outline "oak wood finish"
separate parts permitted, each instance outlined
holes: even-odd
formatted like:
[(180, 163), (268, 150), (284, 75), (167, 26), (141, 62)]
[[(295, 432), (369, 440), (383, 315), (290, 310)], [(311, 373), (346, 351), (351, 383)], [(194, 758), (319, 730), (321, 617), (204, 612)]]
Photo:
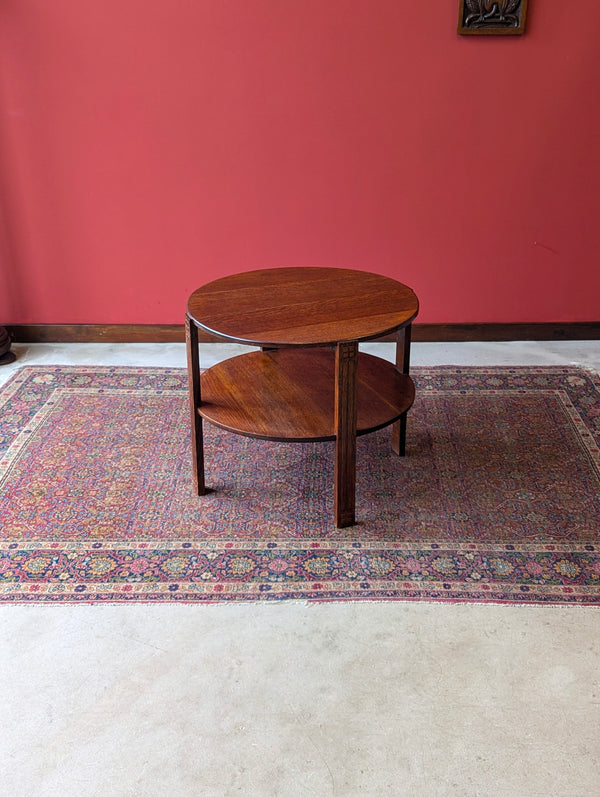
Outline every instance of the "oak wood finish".
[[(290, 442), (304, 442), (334, 440), (337, 435), (335, 417), (335, 351), (328, 348), (288, 348), (263, 352), (255, 351), (217, 363), (202, 374), (202, 401), (197, 411), (202, 418), (226, 430), (251, 437)], [(357, 363), (357, 406), (356, 435), (360, 436), (385, 427), (405, 414), (414, 401), (414, 385), (409, 376), (401, 373), (390, 363), (378, 357), (359, 352)]]
[(341, 528), (354, 524), (355, 520), (356, 441), (357, 407), (358, 343), (354, 341), (338, 343), (335, 355), (335, 392), (334, 423), (336, 439), (334, 478), (334, 519), (337, 527)]
[(186, 344), (188, 375), (191, 421), (191, 437), (193, 468), (193, 477), (197, 494), (202, 495), (206, 494), (204, 463), (204, 450), (203, 441), (202, 418), (196, 409), (202, 402), (197, 326), (186, 319), (185, 327), (186, 331)]
[(418, 300), (412, 290), (390, 278), (356, 270), (311, 267), (256, 270), (219, 279), (194, 292), (188, 302), (188, 315), (204, 330), (223, 340), (260, 346), (311, 346), (332, 345), (351, 340), (364, 341), (383, 336), (412, 321), (418, 312)]
[[(411, 324), (397, 331), (396, 352), (396, 366), (402, 374), (408, 375), (410, 368)], [(392, 431), (392, 448), (395, 453), (400, 456), (405, 456), (406, 438), (406, 414), (403, 414), (399, 421), (395, 422)]]
[[(356, 435), (390, 424), (403, 417), (414, 399), (414, 388), (408, 373), (369, 355), (358, 355), (358, 343), (409, 327), (418, 312), (418, 300), (410, 288), (386, 277), (354, 270), (308, 267), (258, 270), (216, 280), (194, 292), (188, 302), (186, 321), (193, 436), (196, 442), (195, 475), (198, 492), (205, 489), (203, 477), (202, 427), (198, 417), (238, 433), (278, 440), (335, 440), (334, 517), (338, 528), (355, 523)], [(198, 380), (198, 336), (192, 332), (194, 326), (222, 340), (259, 346), (261, 351), (232, 358), (205, 371)], [(407, 351), (410, 346), (410, 336), (402, 336)]]

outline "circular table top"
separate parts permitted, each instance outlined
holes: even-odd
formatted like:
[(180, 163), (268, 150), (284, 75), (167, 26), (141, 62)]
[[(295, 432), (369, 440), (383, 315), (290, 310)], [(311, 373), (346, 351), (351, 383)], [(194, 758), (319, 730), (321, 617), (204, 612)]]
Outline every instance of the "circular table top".
[(235, 342), (263, 346), (304, 346), (327, 345), (350, 341), (363, 341), (383, 336), (411, 323), (418, 313), (418, 300), (412, 289), (388, 277), (356, 270), (318, 267), (289, 267), (249, 271), (218, 279), (196, 290), (188, 299), (188, 315), (196, 325), (218, 337)]

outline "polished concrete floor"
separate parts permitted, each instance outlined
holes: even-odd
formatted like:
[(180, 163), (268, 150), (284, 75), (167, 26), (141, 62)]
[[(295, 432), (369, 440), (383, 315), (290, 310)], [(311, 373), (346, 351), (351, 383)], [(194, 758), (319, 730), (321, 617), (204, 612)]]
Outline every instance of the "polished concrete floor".
[[(529, 797), (600, 795), (600, 608), (591, 607), (522, 607), (420, 603), (307, 604), (292, 602), (263, 605), (1, 606), (0, 702), (0, 795), (184, 797), (202, 795), (353, 797), (357, 795)], [(600, 343), (415, 344), (413, 364), (579, 364), (600, 371)], [(15, 345), (18, 362), (0, 369), (0, 383), (19, 366), (40, 363), (185, 366), (183, 345)], [(202, 348), (203, 365), (230, 354), (232, 348), (212, 345)], [(373, 343), (387, 357), (393, 348)]]

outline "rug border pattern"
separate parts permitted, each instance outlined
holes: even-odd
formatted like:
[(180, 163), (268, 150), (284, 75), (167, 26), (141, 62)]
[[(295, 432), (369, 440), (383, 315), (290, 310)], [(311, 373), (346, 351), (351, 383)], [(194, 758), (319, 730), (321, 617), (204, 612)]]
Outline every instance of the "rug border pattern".
[[(239, 601), (427, 600), (431, 601), (600, 605), (600, 545), (525, 544), (518, 545), (441, 542), (356, 543), (336, 539), (334, 546), (322, 539), (271, 543), (262, 549), (253, 541), (227, 540), (192, 542), (116, 541), (97, 543), (55, 540), (49, 544), (34, 539), (17, 542), (0, 541), (0, 602), (13, 603), (45, 602), (70, 603), (111, 602), (170, 602), (197, 603)], [(143, 376), (156, 383), (155, 391), (175, 390), (186, 370), (175, 368), (48, 366), (22, 366), (0, 390), (0, 410), (13, 400), (20, 387), (37, 376), (47, 375), (32, 389), (36, 399), (17, 409), (14, 432), (27, 437), (51, 410), (54, 378), (100, 378), (106, 385), (84, 388), (95, 392), (138, 393), (146, 396), (148, 388), (110, 388), (110, 379), (117, 375)], [(453, 367), (413, 368), (421, 391), (436, 392), (436, 379), (446, 377), (445, 393), (455, 378), (458, 392), (463, 375), (493, 373), (485, 389), (491, 394), (508, 392), (494, 381), (534, 373), (540, 382), (536, 392), (560, 393), (565, 410), (600, 479), (600, 435), (594, 433), (587, 405), (574, 406), (567, 390), (556, 387), (556, 378), (585, 382), (596, 396), (600, 387), (600, 375), (576, 366)], [(0, 484), (21, 451), (24, 437), (11, 437), (0, 461)], [(319, 571), (306, 566), (329, 556), (339, 559), (335, 578), (318, 578)], [(94, 577), (82, 575), (95, 557), (104, 557), (104, 564), (114, 562), (110, 580), (102, 579), (100, 570)], [(392, 551), (396, 557), (394, 578), (377, 579), (377, 569), (368, 565), (376, 560), (385, 568)], [(247, 581), (248, 573), (235, 570), (249, 550), (261, 561)], [(281, 573), (273, 564), (283, 551), (293, 564)], [(444, 558), (449, 561), (447, 577), (434, 566)], [(152, 564), (142, 579), (138, 563)], [(420, 571), (415, 570), (415, 559), (427, 562)], [(62, 385), (61, 390), (80, 391), (81, 387)], [(168, 568), (177, 565), (179, 576), (175, 578)], [(183, 382), (179, 392), (188, 395)], [(188, 566), (192, 560), (203, 566)], [(515, 392), (528, 392), (517, 386)]]

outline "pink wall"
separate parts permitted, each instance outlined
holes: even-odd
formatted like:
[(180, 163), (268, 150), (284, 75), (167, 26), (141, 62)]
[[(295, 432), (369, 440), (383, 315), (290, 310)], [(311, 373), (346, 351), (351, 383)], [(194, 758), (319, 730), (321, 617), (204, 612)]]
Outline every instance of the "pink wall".
[(459, 37), (456, 33), (458, 0), (428, 3), (388, 0), (5, 0), (0, 6), (0, 320), (4, 323), (181, 323), (188, 293), (207, 280), (249, 267), (314, 264), (364, 268), (392, 276), (412, 286), (421, 298), (421, 322), (559, 322), (600, 320), (600, 100), (600, 4), (595, 0), (531, 0), (525, 37)]

